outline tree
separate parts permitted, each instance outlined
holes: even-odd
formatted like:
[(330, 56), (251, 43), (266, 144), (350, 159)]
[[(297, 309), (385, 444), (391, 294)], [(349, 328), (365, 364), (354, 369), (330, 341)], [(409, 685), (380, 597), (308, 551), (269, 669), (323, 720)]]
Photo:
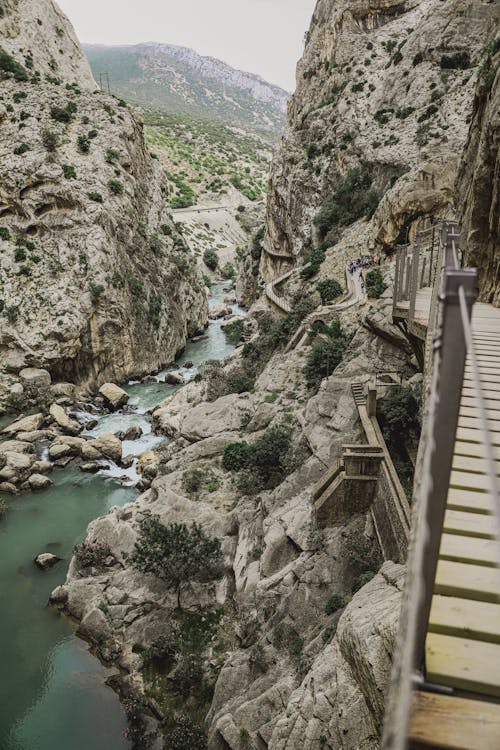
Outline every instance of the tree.
[(382, 274), (380, 269), (376, 268), (368, 272), (366, 276), (366, 292), (368, 297), (375, 298), (379, 298), (387, 287), (384, 282)]
[(204, 252), (203, 259), (204, 262), (207, 267), (214, 272), (217, 269), (219, 260), (216, 252), (209, 249)]
[(332, 278), (328, 278), (318, 282), (317, 288), (320, 295), (323, 303), (325, 304), (342, 295), (343, 291), (341, 286), (338, 281)]
[(140, 525), (139, 538), (130, 559), (133, 566), (142, 573), (151, 573), (162, 580), (177, 593), (177, 606), (181, 610), (181, 591), (183, 583), (196, 581), (201, 582), (217, 579), (221, 574), (221, 546), (219, 540), (206, 535), (199, 524), (195, 523), (189, 526), (183, 523), (175, 523), (164, 526), (157, 515), (151, 515), (143, 519)]

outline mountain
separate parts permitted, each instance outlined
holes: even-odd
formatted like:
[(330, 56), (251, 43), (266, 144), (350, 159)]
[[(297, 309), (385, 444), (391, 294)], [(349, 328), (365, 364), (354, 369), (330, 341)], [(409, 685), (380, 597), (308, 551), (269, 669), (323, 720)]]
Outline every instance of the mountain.
[(96, 79), (105, 87), (109, 84), (111, 91), (129, 101), (152, 108), (220, 119), (237, 125), (274, 131), (281, 131), (284, 124), (288, 93), (279, 87), (268, 83), (257, 75), (237, 70), (216, 58), (201, 56), (190, 48), (158, 43), (145, 43), (131, 46), (84, 45), (84, 49)]

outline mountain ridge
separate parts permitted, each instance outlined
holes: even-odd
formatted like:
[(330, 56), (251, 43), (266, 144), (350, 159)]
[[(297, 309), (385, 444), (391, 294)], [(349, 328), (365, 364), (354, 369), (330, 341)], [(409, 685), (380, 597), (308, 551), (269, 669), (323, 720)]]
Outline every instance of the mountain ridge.
[(134, 45), (83, 44), (83, 48), (97, 81), (104, 75), (103, 86), (108, 84), (113, 92), (142, 106), (221, 119), (232, 124), (256, 127), (266, 130), (279, 131), (283, 128), (289, 94), (278, 86), (267, 82), (259, 75), (234, 68), (227, 63), (214, 57), (201, 55), (189, 47), (155, 42), (145, 42)]

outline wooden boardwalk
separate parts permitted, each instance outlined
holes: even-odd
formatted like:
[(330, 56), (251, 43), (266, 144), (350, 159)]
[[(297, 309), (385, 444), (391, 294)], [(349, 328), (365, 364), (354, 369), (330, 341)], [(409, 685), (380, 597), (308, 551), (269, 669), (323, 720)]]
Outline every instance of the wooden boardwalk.
[[(425, 649), (427, 682), (453, 690), (453, 695), (429, 693), (424, 690), (414, 693), (410, 738), (410, 748), (450, 748), (465, 750), (500, 750), (500, 542), (485, 458), (479, 412), (469, 354), (465, 369), (446, 510)], [(472, 331), (498, 480), (500, 484), (500, 310), (489, 305), (477, 303), (473, 306)], [(414, 317), (425, 327), (428, 322), (432, 290), (425, 288), (417, 292)], [(396, 315), (404, 320), (408, 310), (408, 303), (399, 303)]]

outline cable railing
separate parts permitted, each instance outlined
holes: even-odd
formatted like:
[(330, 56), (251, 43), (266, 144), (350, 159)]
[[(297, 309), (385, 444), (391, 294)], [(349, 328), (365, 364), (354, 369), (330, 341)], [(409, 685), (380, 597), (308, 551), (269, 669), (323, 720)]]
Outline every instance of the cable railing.
[[(418, 234), (413, 247), (400, 248), (398, 252), (394, 298), (394, 309), (402, 302), (408, 302), (408, 320), (414, 317), (417, 290), (423, 286), (434, 286), (428, 318), (427, 393), (421, 446), (414, 490), (412, 528), (406, 580), (392, 680), (388, 700), (383, 742), (383, 750), (404, 750), (408, 745), (413, 690), (418, 689), (446, 693), (451, 689), (438, 685), (429, 685), (426, 679), (425, 647), (451, 476), (466, 361), (468, 377), (473, 383), (478, 420), (477, 438), (483, 447), (496, 529), (496, 539), (500, 541), (500, 505), (494, 452), (482, 390), (480, 370), (477, 360), (471, 323), (472, 308), (476, 298), (477, 270), (460, 267), (459, 233), (456, 222), (444, 221), (436, 242), (437, 226)], [(500, 564), (500, 543), (498, 550)]]

